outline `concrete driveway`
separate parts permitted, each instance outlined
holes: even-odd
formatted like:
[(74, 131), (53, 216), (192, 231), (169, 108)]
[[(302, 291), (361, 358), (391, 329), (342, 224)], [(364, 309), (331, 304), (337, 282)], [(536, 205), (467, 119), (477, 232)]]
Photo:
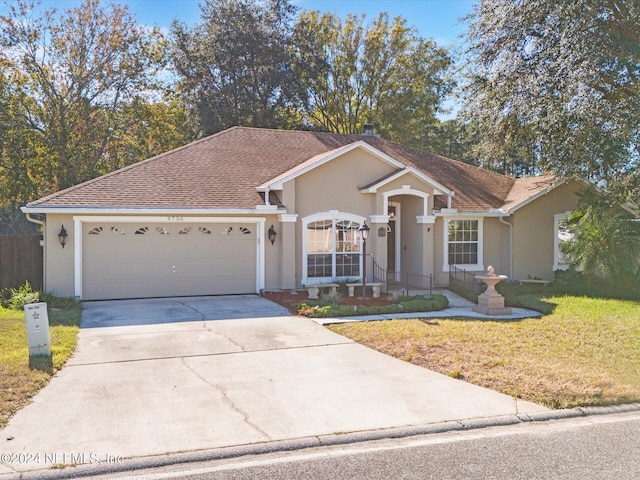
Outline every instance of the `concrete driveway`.
[(92, 463), (132, 457), (142, 457), (292, 439), (428, 424), (453, 420), (542, 412), (544, 408), (459, 381), (372, 351), (330, 331), (308, 319), (291, 317), (284, 308), (256, 296), (231, 296), (86, 303), (78, 348), (66, 367), (36, 396), (33, 402), (14, 417), (0, 435), (0, 452), (22, 454), (15, 462), (0, 467), (0, 474), (42, 468), (57, 463)]

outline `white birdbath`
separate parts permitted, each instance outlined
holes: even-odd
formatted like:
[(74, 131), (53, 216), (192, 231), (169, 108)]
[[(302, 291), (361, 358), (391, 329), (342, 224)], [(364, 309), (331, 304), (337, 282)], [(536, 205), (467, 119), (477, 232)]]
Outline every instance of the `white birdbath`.
[(478, 297), (478, 304), (471, 309), (474, 311), (486, 315), (507, 315), (512, 313), (511, 308), (504, 306), (504, 297), (496, 291), (495, 286), (499, 282), (508, 278), (506, 275), (495, 275), (493, 266), (489, 266), (486, 275), (479, 276), (475, 276), (475, 278), (483, 281), (487, 286), (487, 290)]

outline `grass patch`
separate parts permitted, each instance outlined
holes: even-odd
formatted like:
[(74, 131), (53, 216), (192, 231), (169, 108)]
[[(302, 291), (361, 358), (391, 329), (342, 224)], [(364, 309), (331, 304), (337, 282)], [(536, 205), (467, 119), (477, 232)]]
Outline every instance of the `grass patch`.
[(523, 296), (511, 291), (508, 297), (515, 303), (549, 313), (541, 318), (515, 321), (457, 320), (452, 319), (400, 320), (332, 325), (331, 330), (377, 350), (403, 360), (510, 395), (554, 408), (566, 408), (589, 405), (607, 405), (640, 401), (640, 302), (631, 300), (592, 298), (581, 296), (533, 293), (523, 288)]
[(448, 305), (448, 301), (446, 297), (442, 295), (433, 295), (430, 299), (420, 296), (402, 297), (398, 302), (387, 305), (362, 305), (358, 306), (350, 305), (339, 305), (333, 302), (326, 303), (321, 298), (319, 302), (309, 302), (303, 303), (297, 306), (297, 313), (300, 315), (315, 318), (332, 318), (359, 315), (373, 315), (407, 313), (435, 311), (445, 309)]
[(49, 318), (52, 354), (51, 359), (34, 357), (30, 363), (24, 315), (23, 311), (0, 307), (0, 428), (4, 427), (13, 414), (28, 403), (33, 396), (47, 383), (53, 374), (63, 366), (76, 347), (81, 314), (81, 305), (71, 299), (57, 299), (43, 294), (42, 300), (48, 302), (48, 314)]

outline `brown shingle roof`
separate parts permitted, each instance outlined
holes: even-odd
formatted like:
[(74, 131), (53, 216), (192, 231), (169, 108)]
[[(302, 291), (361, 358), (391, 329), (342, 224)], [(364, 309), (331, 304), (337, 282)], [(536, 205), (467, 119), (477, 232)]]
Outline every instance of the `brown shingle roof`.
[(414, 167), (437, 182), (454, 191), (453, 207), (462, 210), (486, 210), (503, 207), (506, 198), (511, 203), (527, 193), (526, 188), (514, 188), (518, 183), (514, 179), (456, 161), (410, 148), (370, 135), (347, 135), (300, 131), (289, 131), (234, 127), (149, 159), (32, 202), (27, 207), (54, 208), (65, 207), (92, 208), (225, 209), (229, 208), (252, 209), (264, 202), (264, 195), (257, 192), (255, 188), (313, 158), (357, 141), (364, 141), (403, 164)]
[(505, 200), (502, 208), (505, 210), (510, 210), (542, 192), (555, 186), (555, 177), (551, 175), (545, 175), (547, 176), (518, 178), (515, 181)]

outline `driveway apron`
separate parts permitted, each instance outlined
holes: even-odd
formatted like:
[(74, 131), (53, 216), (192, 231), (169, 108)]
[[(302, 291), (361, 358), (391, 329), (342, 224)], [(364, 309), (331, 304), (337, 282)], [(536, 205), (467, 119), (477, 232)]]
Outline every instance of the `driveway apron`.
[(77, 351), (64, 367), (27, 407), (17, 413), (0, 435), (0, 452), (22, 454), (20, 462), (0, 466), (0, 473), (46, 468), (55, 463), (98, 463), (112, 459), (150, 456), (305, 437), (372, 430), (474, 418), (538, 412), (546, 409), (403, 362), (366, 348), (332, 332), (306, 318), (293, 317), (280, 306), (257, 296), (229, 296), (86, 303)]

